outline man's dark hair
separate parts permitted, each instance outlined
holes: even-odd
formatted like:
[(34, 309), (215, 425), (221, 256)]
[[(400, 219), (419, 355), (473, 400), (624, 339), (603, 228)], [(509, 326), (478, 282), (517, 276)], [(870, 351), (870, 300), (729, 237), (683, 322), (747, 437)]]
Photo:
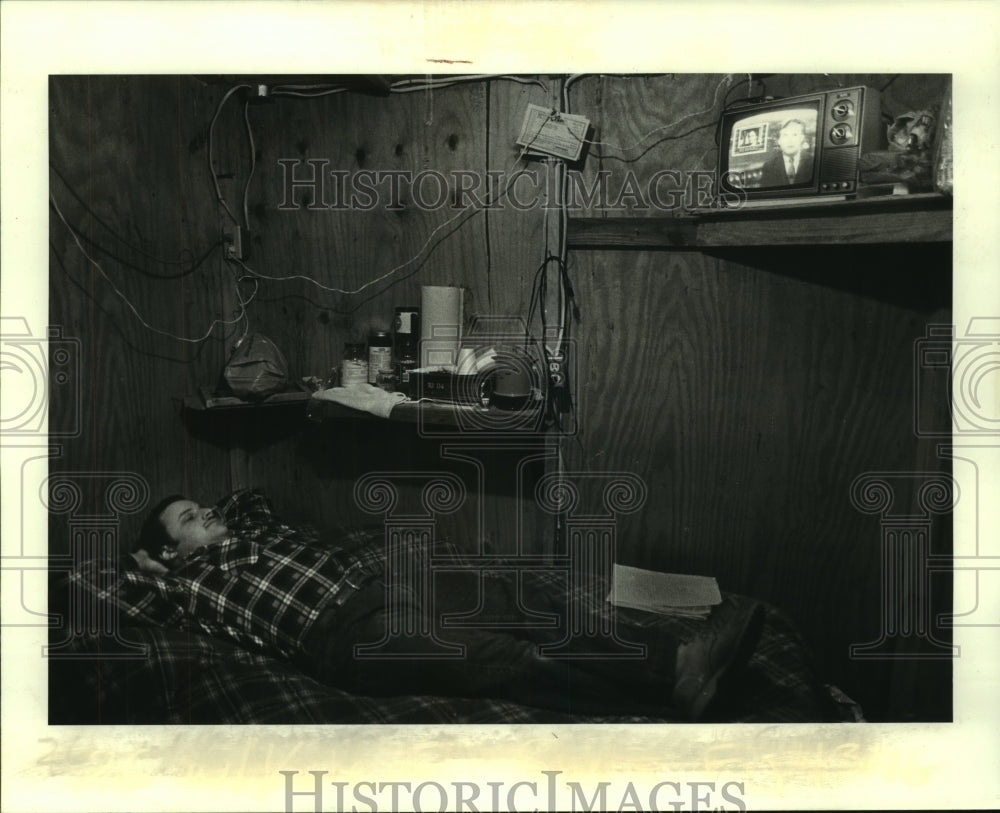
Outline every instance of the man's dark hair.
[(146, 517), (141, 527), (138, 535), (133, 545), (133, 551), (145, 550), (151, 558), (159, 559), (164, 546), (173, 548), (178, 544), (169, 536), (160, 516), (169, 505), (180, 500), (187, 499), (182, 495), (175, 494), (164, 498), (155, 504)]
[(801, 119), (792, 117), (786, 120), (779, 126), (779, 133), (791, 125), (798, 125), (802, 130), (804, 137), (806, 133), (805, 123)]

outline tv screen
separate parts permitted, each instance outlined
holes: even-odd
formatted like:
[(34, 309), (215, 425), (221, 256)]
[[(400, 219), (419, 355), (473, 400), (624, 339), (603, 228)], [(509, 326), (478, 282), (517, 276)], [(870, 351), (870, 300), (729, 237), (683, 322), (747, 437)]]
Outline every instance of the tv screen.
[(816, 139), (821, 103), (819, 99), (794, 106), (774, 107), (734, 119), (729, 135), (728, 168), (732, 182), (748, 190), (808, 187), (813, 185), (816, 171)]

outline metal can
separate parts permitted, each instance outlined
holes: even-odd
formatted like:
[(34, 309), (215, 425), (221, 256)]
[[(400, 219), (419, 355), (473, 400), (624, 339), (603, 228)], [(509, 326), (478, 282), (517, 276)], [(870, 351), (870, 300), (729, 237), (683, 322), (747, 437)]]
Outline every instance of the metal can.
[(375, 331), (370, 334), (368, 345), (368, 383), (376, 385), (379, 372), (392, 372), (392, 339), (388, 331)]

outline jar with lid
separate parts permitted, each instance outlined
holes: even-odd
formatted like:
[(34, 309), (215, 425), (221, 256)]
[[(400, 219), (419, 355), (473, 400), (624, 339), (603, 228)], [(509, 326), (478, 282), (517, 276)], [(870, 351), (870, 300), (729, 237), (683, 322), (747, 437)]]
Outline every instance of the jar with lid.
[(371, 384), (377, 384), (379, 372), (392, 372), (392, 339), (388, 331), (375, 331), (370, 334), (368, 345), (368, 372), (367, 381)]
[(368, 361), (365, 343), (345, 343), (341, 367), (340, 385), (346, 387), (361, 384), (368, 382)]

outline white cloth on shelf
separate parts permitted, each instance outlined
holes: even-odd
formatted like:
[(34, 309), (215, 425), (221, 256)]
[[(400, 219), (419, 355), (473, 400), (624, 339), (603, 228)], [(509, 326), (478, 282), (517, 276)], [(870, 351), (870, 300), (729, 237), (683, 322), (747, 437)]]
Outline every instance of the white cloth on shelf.
[(378, 387), (366, 383), (343, 387), (335, 387), (318, 391), (311, 396), (316, 399), (333, 401), (352, 408), (368, 412), (387, 419), (393, 407), (407, 398), (403, 393), (393, 392), (388, 392)]

